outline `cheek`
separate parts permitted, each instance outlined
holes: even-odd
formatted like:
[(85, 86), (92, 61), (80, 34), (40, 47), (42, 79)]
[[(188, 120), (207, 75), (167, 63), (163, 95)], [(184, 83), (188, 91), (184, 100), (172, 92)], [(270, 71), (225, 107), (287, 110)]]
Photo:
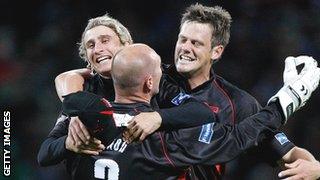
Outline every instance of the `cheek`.
[(202, 49), (197, 49), (194, 51), (197, 56), (202, 59), (204, 59), (208, 58), (208, 54), (207, 51), (206, 51)]
[(175, 47), (175, 54), (178, 54), (178, 50), (179, 52), (181, 48), (180, 44), (177, 43)]
[(120, 41), (113, 41), (109, 43), (108, 46), (109, 49), (113, 49), (111, 50), (115, 52), (115, 53), (121, 49), (123, 48), (123, 46)]
[(93, 57), (92, 56), (92, 52), (90, 51), (86, 51), (86, 56), (89, 62), (92, 64), (92, 61)]
[(87, 57), (91, 57), (93, 53), (91, 52), (94, 50), (90, 49), (87, 49), (86, 52)]
[(179, 51), (178, 48), (176, 48), (174, 54), (174, 60), (177, 60), (179, 55)]

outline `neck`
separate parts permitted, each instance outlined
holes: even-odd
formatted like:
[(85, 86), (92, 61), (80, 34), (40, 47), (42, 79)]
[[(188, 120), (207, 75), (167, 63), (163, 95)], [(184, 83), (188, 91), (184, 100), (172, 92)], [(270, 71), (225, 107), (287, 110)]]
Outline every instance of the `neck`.
[(204, 83), (210, 79), (210, 74), (208, 73), (206, 74), (202, 74), (197, 76), (191, 77), (188, 78), (188, 83), (190, 87), (190, 89), (194, 89)]
[(123, 92), (117, 92), (116, 90), (115, 97), (115, 102), (118, 103), (125, 103), (123, 104), (133, 103), (142, 102), (150, 104), (151, 95), (150, 97), (148, 94), (132, 93), (128, 94)]

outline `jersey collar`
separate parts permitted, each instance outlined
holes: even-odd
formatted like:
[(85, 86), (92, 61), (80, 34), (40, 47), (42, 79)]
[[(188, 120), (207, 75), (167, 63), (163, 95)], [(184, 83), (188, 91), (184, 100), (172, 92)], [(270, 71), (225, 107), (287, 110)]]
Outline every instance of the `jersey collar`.
[(185, 78), (177, 72), (175, 67), (174, 65), (170, 65), (167, 69), (168, 70), (164, 70), (164, 73), (168, 74), (171, 78), (175, 80), (180, 87), (184, 89), (187, 93), (193, 93), (204, 89), (209, 88), (209, 86), (213, 81), (216, 77), (217, 76), (214, 71), (212, 67), (211, 66), (210, 73), (210, 79), (205, 82), (202, 84), (191, 90), (189, 85), (187, 79)]

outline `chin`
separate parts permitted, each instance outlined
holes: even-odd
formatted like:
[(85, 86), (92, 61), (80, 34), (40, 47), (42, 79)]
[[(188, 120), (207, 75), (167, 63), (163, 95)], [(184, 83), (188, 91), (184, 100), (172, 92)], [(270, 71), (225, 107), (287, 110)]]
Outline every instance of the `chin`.
[(180, 67), (182, 66), (176, 65), (176, 68), (177, 72), (181, 73), (182, 72), (184, 71), (184, 68)]
[(186, 68), (177, 68), (177, 72), (183, 74), (189, 73), (191, 71)]
[(154, 90), (152, 93), (152, 96), (154, 96), (159, 93), (159, 89), (156, 89), (158, 90)]

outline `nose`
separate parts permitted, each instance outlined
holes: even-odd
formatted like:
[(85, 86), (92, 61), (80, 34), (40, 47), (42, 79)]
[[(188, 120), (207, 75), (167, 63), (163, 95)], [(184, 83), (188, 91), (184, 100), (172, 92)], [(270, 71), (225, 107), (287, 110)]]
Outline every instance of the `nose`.
[(186, 41), (185, 42), (181, 44), (181, 50), (183, 50), (185, 52), (191, 52), (192, 44), (190, 40)]
[(103, 44), (99, 42), (98, 41), (95, 45), (94, 53), (97, 54), (101, 54), (99, 53), (103, 52), (104, 48)]

